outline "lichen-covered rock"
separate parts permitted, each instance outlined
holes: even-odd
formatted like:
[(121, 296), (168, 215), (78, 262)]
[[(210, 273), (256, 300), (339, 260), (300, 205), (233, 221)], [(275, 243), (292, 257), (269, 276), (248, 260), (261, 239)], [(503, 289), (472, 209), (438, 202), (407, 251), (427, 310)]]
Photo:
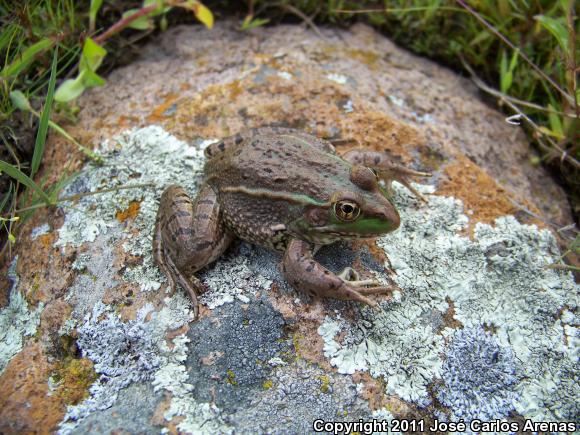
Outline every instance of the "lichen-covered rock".
[[(0, 310), (0, 386), (10, 394), (0, 395), (0, 433), (33, 432), (44, 423), (43, 430), (64, 433), (168, 433), (306, 433), (315, 419), (350, 421), (410, 419), (443, 420), (579, 421), (578, 340), (578, 287), (569, 273), (544, 267), (558, 260), (560, 254), (554, 234), (514, 207), (514, 201), (553, 219), (566, 219), (568, 211), (557, 203), (559, 192), (540, 171), (523, 165), (504, 173), (500, 165), (515, 165), (526, 147), (520, 134), (477, 99), (465, 81), (432, 64), (401, 51), (364, 26), (345, 32), (324, 31), (326, 40), (294, 25), (239, 33), (229, 24), (211, 31), (182, 26), (165, 34), (134, 64), (113, 73), (106, 88), (83, 98), (79, 125), (70, 129), (103, 152), (104, 166), (86, 165), (62, 196), (106, 190), (37, 214), (21, 239), (20, 255), (12, 262), (9, 304)], [(373, 242), (342, 243), (320, 250), (316, 258), (335, 272), (346, 266), (369, 270), (379, 279), (394, 283), (398, 290), (380, 300), (380, 311), (353, 302), (311, 300), (285, 283), (278, 269), (279, 254), (238, 242), (199, 276), (210, 290), (200, 297), (200, 318), (194, 322), (190, 303), (181, 289), (171, 295), (151, 256), (152, 231), (160, 194), (168, 184), (181, 184), (194, 196), (201, 180), (205, 145), (240, 128), (280, 123), (385, 151), (412, 166), (434, 169), (432, 184), (416, 186), (429, 200), (423, 204), (397, 184), (394, 199), (403, 220), (400, 229)], [(548, 204), (533, 194), (537, 182), (544, 183), (554, 199)], [(499, 166), (493, 166), (491, 149), (500, 150)], [(60, 145), (52, 157), (55, 165), (66, 148)]]

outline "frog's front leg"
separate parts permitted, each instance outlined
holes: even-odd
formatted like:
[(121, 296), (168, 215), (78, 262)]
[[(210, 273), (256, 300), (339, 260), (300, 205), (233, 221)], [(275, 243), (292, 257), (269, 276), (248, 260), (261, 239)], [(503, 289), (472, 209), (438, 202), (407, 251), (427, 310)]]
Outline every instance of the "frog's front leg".
[(157, 215), (153, 240), (153, 250), (155, 262), (166, 276), (173, 293), (176, 281), (187, 291), (193, 303), (196, 318), (198, 310), (197, 296), (205, 289), (199, 279), (192, 274), (216, 260), (227, 247), (233, 238), (220, 220), (219, 207), (216, 194), (209, 185), (203, 186), (193, 202), (184, 189), (176, 185), (172, 185), (167, 188), (162, 195)]
[(391, 162), (386, 154), (374, 151), (367, 151), (355, 149), (349, 151), (341, 157), (352, 164), (361, 165), (370, 168), (376, 171), (379, 178), (385, 181), (389, 193), (392, 194), (391, 182), (394, 180), (402, 184), (410, 190), (415, 195), (422, 200), (426, 202), (426, 198), (410, 184), (410, 177), (417, 176), (425, 177), (431, 175), (430, 173), (417, 171), (409, 169)]
[(295, 289), (306, 292), (310, 295), (346, 300), (354, 300), (375, 307), (379, 304), (364, 295), (388, 293), (392, 288), (380, 286), (372, 287), (358, 287), (353, 283), (341, 278), (324, 267), (313, 259), (313, 246), (307, 242), (297, 239), (292, 239), (288, 245), (282, 263), (282, 271), (286, 279)]

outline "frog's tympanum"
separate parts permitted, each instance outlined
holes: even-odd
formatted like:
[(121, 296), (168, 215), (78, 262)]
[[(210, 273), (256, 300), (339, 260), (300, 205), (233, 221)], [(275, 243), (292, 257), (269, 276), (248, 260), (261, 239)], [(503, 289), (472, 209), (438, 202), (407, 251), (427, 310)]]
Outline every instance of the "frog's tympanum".
[(173, 291), (177, 282), (189, 293), (197, 312), (197, 295), (205, 289), (194, 273), (217, 259), (235, 237), (284, 253), (281, 269), (287, 281), (295, 288), (311, 295), (358, 301), (374, 306), (378, 305), (369, 295), (385, 293), (391, 289), (371, 280), (348, 280), (345, 274), (336, 275), (314, 260), (313, 255), (318, 247), (341, 240), (371, 238), (396, 230), (400, 223), (399, 215), (391, 200), (391, 180), (399, 181), (416, 195), (422, 197), (409, 183), (408, 177), (430, 175), (401, 167), (390, 162), (384, 154), (370, 151), (353, 150), (339, 157), (331, 143), (298, 130), (283, 128), (268, 127), (250, 130), (225, 139), (206, 148), (205, 180), (194, 201), (179, 185), (169, 186), (162, 195), (156, 221), (153, 244), (155, 261), (167, 277)]

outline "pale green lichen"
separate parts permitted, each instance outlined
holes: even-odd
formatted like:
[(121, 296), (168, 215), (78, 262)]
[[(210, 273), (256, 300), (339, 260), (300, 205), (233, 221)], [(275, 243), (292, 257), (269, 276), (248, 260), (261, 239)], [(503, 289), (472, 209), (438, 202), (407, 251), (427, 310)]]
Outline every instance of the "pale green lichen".
[(15, 270), (18, 257), (15, 257), (9, 268), (8, 275), (12, 282), (12, 286), (9, 295), (9, 304), (0, 310), (0, 374), (2, 373), (10, 361), (23, 347), (25, 338), (35, 334), (40, 321), (40, 315), (45, 304), (40, 303), (32, 310), (29, 309), (28, 304), (19, 287), (19, 280)]
[[(553, 234), (533, 226), (520, 224), (511, 216), (497, 219), (494, 226), (477, 223), (473, 241), (459, 234), (469, 220), (462, 212), (462, 203), (452, 198), (430, 196), (428, 205), (421, 204), (398, 186), (395, 200), (400, 210), (402, 225), (398, 231), (380, 238), (377, 243), (387, 254), (395, 274), (394, 279), (404, 292), (401, 299), (382, 304), (383, 311), (376, 314), (365, 308), (361, 314), (370, 326), (351, 325), (343, 321), (327, 318), (319, 330), (325, 341), (325, 353), (340, 372), (351, 373), (355, 370), (367, 370), (374, 376), (384, 377), (387, 382), (387, 392), (422, 405), (430, 404), (428, 385), (439, 378), (445, 349), (442, 342), (455, 331), (448, 327), (441, 328), (443, 315), (449, 307), (447, 300), (454, 302), (455, 318), (466, 327), (477, 328), (492, 327), (499, 345), (512, 349), (517, 362), (516, 375), (519, 381), (514, 387), (517, 394), (510, 407), (525, 417), (543, 421), (573, 419), (579, 415), (576, 397), (580, 397), (580, 386), (572, 380), (577, 377), (578, 333), (578, 288), (570, 273), (545, 268), (559, 256)], [(346, 331), (342, 345), (333, 338), (340, 331)], [(497, 409), (498, 416), (503, 416), (505, 410)], [(420, 187), (424, 193), (432, 189)]]

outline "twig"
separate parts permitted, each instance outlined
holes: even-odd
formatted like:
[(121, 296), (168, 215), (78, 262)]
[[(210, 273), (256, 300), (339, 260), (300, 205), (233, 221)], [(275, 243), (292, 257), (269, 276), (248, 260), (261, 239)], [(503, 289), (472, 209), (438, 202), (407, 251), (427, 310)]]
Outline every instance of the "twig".
[(479, 21), (492, 32), (501, 40), (511, 48), (518, 53), (518, 55), (528, 63), (538, 74), (552, 85), (556, 89), (572, 104), (574, 104), (574, 98), (564, 90), (552, 79), (547, 75), (533, 62), (526, 56), (520, 48), (516, 46), (492, 25), (488, 22), (477, 12), (465, 3), (464, 0), (457, 0), (457, 2), (476, 18)]
[[(121, 190), (146, 187), (152, 187), (156, 186), (152, 183), (142, 183), (144, 184), (139, 184), (127, 186), (122, 186), (111, 188), (98, 190), (93, 192), (89, 192), (81, 193), (62, 198), (59, 198), (56, 204), (50, 204), (55, 205), (62, 202), (66, 202), (75, 201), (85, 197), (100, 194), (108, 193)], [(42, 204), (38, 204), (28, 207), (20, 209), (15, 211), (15, 213), (19, 213), (39, 208), (46, 206), (43, 202)]]
[(381, 12), (385, 13), (396, 12), (420, 12), (432, 9), (450, 11), (468, 13), (463, 9), (454, 7), (444, 6), (439, 6), (435, 8), (427, 6), (423, 6), (419, 7), (399, 8), (366, 9), (356, 10), (335, 9), (331, 12), (337, 13), (354, 14), (377, 13)]
[(576, 117), (580, 118), (580, 107), (576, 90), (577, 88), (577, 81), (576, 46), (576, 34), (574, 24), (574, 7), (575, 1), (570, 1), (568, 10), (566, 11), (567, 25), (569, 33), (569, 49), (570, 57), (569, 61), (570, 63), (569, 67), (571, 78), (571, 82), (572, 93), (574, 97), (574, 105), (576, 113)]
[(291, 5), (283, 3), (279, 3), (278, 6), (297, 16), (303, 20), (320, 38), (326, 41), (329, 39), (325, 37), (314, 23), (311, 18), (304, 14), (303, 12)]
[[(513, 102), (508, 99), (504, 98), (504, 94), (486, 85), (475, 73), (463, 58), (461, 58), (464, 66), (471, 75), (473, 82), (482, 90), (497, 97), (508, 106), (517, 113), (537, 131), (543, 134), (539, 126), (513, 103)], [(559, 145), (550, 138), (546, 136), (546, 139), (550, 144), (552, 148), (546, 146), (538, 137), (538, 143), (545, 149), (550, 151), (557, 150), (560, 154), (561, 159), (566, 161), (576, 168), (580, 170), (580, 163), (566, 151), (562, 149)]]
[(508, 200), (519, 210), (524, 212), (532, 217), (537, 219), (542, 222), (552, 227), (559, 233), (563, 235), (563, 237), (570, 237), (565, 235), (562, 233), (566, 230), (573, 230), (575, 226), (574, 223), (567, 225), (563, 227), (562, 226), (539, 215), (533, 212), (518, 202), (510, 196), (508, 196)]

